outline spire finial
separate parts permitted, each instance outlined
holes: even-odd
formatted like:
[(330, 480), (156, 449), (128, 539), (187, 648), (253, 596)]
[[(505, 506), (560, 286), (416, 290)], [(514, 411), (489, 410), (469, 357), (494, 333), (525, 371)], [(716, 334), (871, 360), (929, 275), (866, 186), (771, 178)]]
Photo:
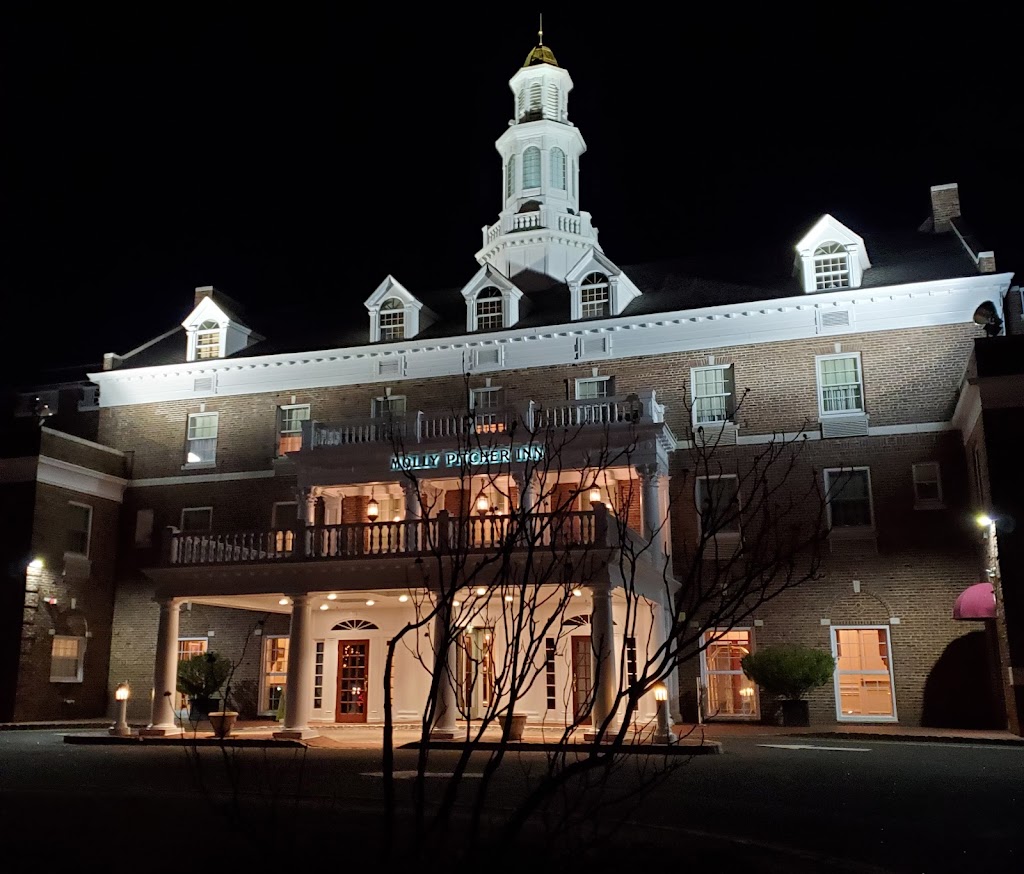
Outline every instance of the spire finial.
[(538, 31), (539, 45), (543, 45), (543, 17), (542, 13), (539, 13), (539, 29)]

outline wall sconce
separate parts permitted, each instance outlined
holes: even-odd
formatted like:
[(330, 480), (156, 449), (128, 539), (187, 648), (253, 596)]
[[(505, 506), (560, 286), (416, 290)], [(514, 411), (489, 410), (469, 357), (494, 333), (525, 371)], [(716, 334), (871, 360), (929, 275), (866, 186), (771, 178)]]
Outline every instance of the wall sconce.
[(601, 501), (601, 494), (599, 489), (596, 486), (590, 489), (589, 498), (591, 503), (597, 503)]
[(379, 518), (380, 510), (378, 502), (376, 501), (373, 493), (371, 493), (371, 497), (367, 507), (367, 517), (372, 524)]
[(27, 568), (32, 571), (38, 571), (43, 569), (44, 563), (42, 559), (37, 557), (28, 562)]
[(479, 515), (482, 517), (486, 515), (490, 507), (489, 502), (486, 496), (481, 494), (476, 501), (476, 509)]
[(127, 737), (131, 736), (131, 731), (127, 723), (126, 717), (127, 703), (130, 696), (130, 685), (126, 682), (119, 684), (115, 691), (115, 698), (118, 703), (119, 709), (116, 723), (109, 730), (109, 734), (120, 737)]

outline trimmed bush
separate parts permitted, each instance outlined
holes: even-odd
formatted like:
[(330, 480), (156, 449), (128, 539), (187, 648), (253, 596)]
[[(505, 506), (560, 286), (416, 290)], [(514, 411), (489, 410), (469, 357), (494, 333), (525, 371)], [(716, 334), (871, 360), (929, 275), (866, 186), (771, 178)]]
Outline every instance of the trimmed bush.
[(742, 657), (741, 664), (744, 674), (772, 697), (799, 701), (812, 689), (826, 684), (832, 679), (835, 668), (835, 660), (830, 654), (821, 650), (799, 646), (777, 646), (768, 647)]

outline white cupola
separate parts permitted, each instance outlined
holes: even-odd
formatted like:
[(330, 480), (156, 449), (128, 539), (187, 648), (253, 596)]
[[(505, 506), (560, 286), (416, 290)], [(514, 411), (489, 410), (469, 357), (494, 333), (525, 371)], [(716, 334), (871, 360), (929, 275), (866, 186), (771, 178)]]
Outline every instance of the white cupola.
[(514, 100), (514, 117), (495, 145), (502, 159), (502, 207), (497, 224), (483, 227), (483, 246), (476, 256), (480, 265), (488, 264), (508, 278), (526, 270), (544, 274), (560, 283), (586, 250), (597, 246), (597, 229), (592, 226), (590, 215), (579, 210), (579, 159), (587, 148), (582, 136), (568, 119), (568, 95), (573, 86), (569, 73), (558, 65), (552, 50), (543, 43), (543, 31), (537, 46), (529, 52), (523, 67), (509, 80)]

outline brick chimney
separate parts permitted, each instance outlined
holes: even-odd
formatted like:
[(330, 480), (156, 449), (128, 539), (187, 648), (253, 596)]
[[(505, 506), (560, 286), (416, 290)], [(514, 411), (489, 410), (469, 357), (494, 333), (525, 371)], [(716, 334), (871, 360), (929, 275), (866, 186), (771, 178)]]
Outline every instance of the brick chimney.
[(213, 286), (195, 287), (194, 307), (199, 305), (202, 300), (207, 297), (214, 297), (216, 291)]
[(958, 187), (958, 183), (949, 183), (931, 187), (932, 221), (932, 229), (936, 234), (951, 230), (951, 220), (961, 216)]

